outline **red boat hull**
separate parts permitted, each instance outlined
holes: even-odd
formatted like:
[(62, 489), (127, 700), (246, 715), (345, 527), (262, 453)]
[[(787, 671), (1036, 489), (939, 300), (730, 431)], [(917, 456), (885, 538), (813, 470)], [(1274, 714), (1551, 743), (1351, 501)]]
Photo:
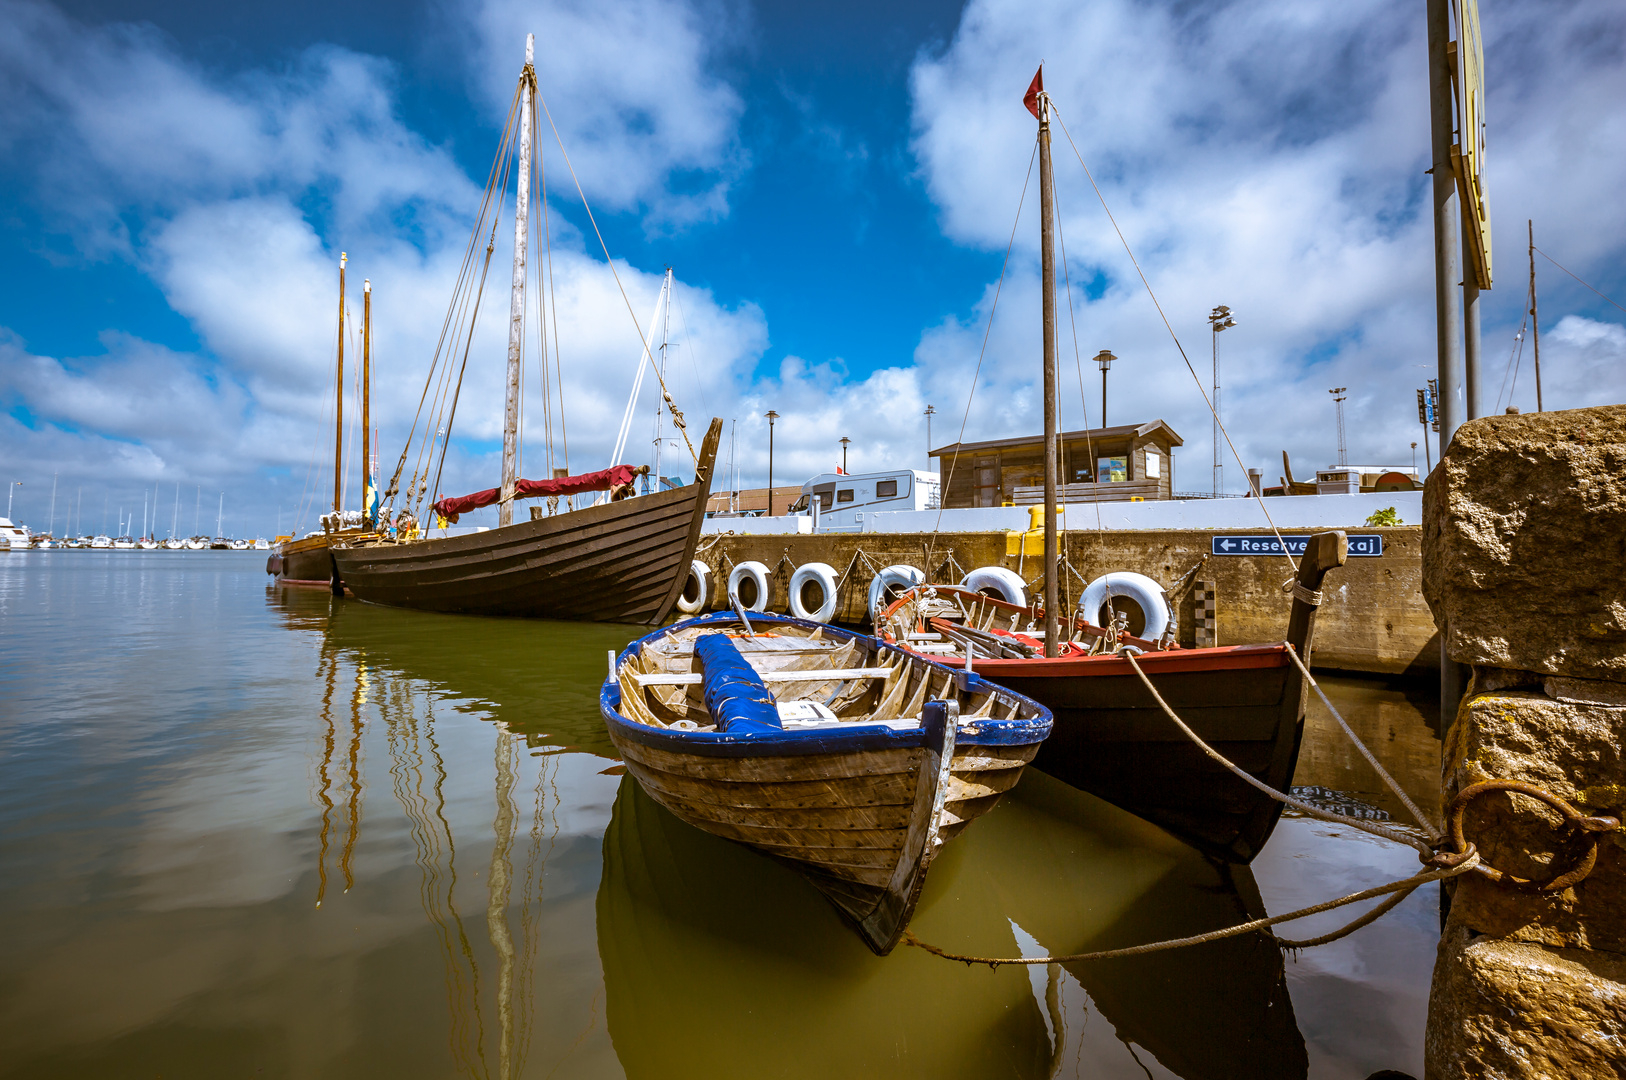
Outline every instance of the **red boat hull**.
[[(1213, 762), (1172, 723), (1126, 660), (1111, 656), (980, 660), (973, 665), (982, 676), (1048, 706), (1055, 716), (1055, 726), (1032, 766), (1146, 819), (1212, 857), (1235, 863), (1250, 863), (1270, 837), (1282, 806)], [(1204, 740), (1245, 771), (1281, 791), (1291, 786), (1304, 724), (1302, 680), (1283, 643), (1146, 653), (1136, 658), (1169, 706)]]

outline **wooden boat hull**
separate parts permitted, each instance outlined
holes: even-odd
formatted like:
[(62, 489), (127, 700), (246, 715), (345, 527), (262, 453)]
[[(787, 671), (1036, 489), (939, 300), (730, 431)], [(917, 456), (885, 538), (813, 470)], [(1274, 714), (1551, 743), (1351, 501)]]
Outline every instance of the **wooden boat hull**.
[(272, 575), (277, 585), (333, 587), (337, 583), (342, 589), (342, 582), (338, 578), (332, 550), (335, 545), (352, 541), (373, 535), (366, 530), (353, 529), (337, 533), (327, 533), (284, 542), (267, 558), (267, 573)]
[[(611, 737), (629, 772), (651, 797), (683, 821), (793, 866), (824, 894), (877, 954), (887, 954), (901, 936), (937, 851), (1013, 787), (1050, 728), (1049, 714), (1029, 700), (860, 635), (780, 616), (755, 616), (752, 624), (782, 632), (789, 626), (829, 634), (833, 640), (859, 642), (870, 655), (889, 653), (904, 684), (887, 684), (925, 709), (920, 723), (898, 728), (859, 721), (834, 727), (731, 735), (721, 732), (691, 733), (627, 717), (650, 715), (647, 705), (631, 706), (622, 700), (633, 684), (622, 682), (646, 642), (703, 628), (730, 629), (735, 616), (726, 613), (680, 623), (633, 645), (618, 658), (615, 677), (606, 681), (600, 703)], [(1010, 713), (1002, 720), (990, 712), (961, 715), (933, 695), (998, 704)]]
[[(1165, 715), (1127, 661), (1109, 656), (1075, 660), (979, 660), (974, 666), (982, 676), (1045, 705), (1055, 716), (1054, 730), (1037, 755), (1035, 767), (1157, 825), (1206, 854), (1230, 862), (1247, 864), (1259, 853), (1275, 827), (1283, 806), (1210, 760)], [(1280, 791), (1291, 785), (1303, 731), (1302, 678), (1282, 644), (1142, 654), (1137, 659), (1160, 694), (1196, 734), (1239, 767)]]
[(681, 589), (699, 537), (722, 423), (714, 419), (704, 442), (694, 484), (474, 534), (406, 542), (352, 543), (333, 547), (333, 557), (344, 586), (360, 599), (386, 605), (443, 612), (653, 624), (666, 620)]
[[(861, 926), (883, 904), (896, 866), (904, 858), (920, 774), (928, 754), (925, 748), (736, 760), (719, 769), (717, 760), (667, 753), (626, 740), (615, 740), (628, 770), (652, 798), (683, 821), (712, 834), (744, 844), (796, 868), (853, 923)], [(1017, 781), (1038, 747), (955, 747), (936, 835), (944, 844), (994, 805)]]
[[(974, 660), (976, 673), (1045, 705), (1055, 715), (1055, 729), (1033, 762), (1037, 768), (1162, 827), (1210, 857), (1245, 865), (1260, 853), (1279, 819), (1283, 805), (1212, 760), (1171, 721), (1128, 661), (1116, 655), (1010, 656)], [(1309, 664), (1320, 585), (1327, 572), (1347, 559), (1347, 537), (1340, 531), (1314, 535), (1302, 559), (1283, 643), (1158, 651), (1153, 643), (1135, 639), (1139, 664), (1162, 698), (1196, 735), (1245, 772), (1281, 792), (1291, 786), (1303, 733), (1306, 685), (1288, 650), (1295, 650)], [(1011, 617), (1012, 625), (1036, 612), (957, 589), (961, 611), (968, 601)], [(881, 618), (888, 623), (914, 593), (890, 605)], [(949, 666), (964, 667), (963, 655), (941, 657)]]

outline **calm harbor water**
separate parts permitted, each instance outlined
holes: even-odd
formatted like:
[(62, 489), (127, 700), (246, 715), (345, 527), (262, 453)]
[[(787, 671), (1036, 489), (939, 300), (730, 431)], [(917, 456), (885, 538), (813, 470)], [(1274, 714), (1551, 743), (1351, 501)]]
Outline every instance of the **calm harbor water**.
[[(677, 822), (623, 776), (596, 710), (606, 653), (641, 633), (637, 628), (432, 616), (266, 586), (263, 552), (53, 552), (0, 554), (0, 977), (0, 1077), (823, 1077), (1362, 1078), (1385, 1067), (1420, 1076), (1424, 1014), (1438, 926), (1437, 892), (1422, 889), (1382, 921), (1339, 943), (1290, 956), (1255, 936), (1147, 957), (1062, 967), (971, 969), (907, 948), (875, 959), (792, 871)], [(988, 956), (1062, 954), (1190, 934), (1318, 901), (1415, 872), (1415, 853), (1345, 828), (1289, 817), (1252, 868), (1219, 869), (1148, 826), (1032, 771), (1014, 793), (949, 847), (935, 866), (913, 926), (924, 941)], [(1437, 721), (1425, 688), (1328, 678), (1338, 707), (1420, 802), (1433, 804), (1438, 765)], [(1399, 814), (1317, 704), (1296, 779)], [(1282, 929), (1289, 938), (1326, 931), (1350, 916), (1335, 912)]]

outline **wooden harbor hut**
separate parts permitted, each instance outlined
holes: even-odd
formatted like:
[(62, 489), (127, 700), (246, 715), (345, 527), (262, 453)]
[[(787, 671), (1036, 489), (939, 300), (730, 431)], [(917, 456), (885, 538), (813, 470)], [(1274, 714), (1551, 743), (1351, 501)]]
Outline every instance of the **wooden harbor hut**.
[[(1058, 433), (1060, 462), (1058, 500), (1067, 503), (1127, 500), (1166, 500), (1174, 497), (1174, 451), (1184, 440), (1162, 419), (1145, 423)], [(1043, 436), (1035, 435), (972, 443), (955, 443), (930, 451), (945, 482), (943, 505), (947, 508), (1040, 504), (1043, 500), (1044, 455)]]

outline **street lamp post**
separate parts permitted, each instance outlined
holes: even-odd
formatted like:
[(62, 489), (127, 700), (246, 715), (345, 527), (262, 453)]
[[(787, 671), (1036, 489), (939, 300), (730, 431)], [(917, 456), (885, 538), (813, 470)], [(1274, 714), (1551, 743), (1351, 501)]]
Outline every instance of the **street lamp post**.
[(770, 428), (769, 462), (768, 475), (767, 510), (766, 516), (772, 517), (773, 483), (774, 433), (774, 423), (779, 417), (776, 411), (771, 410), (764, 415), (769, 422)]
[(1208, 317), (1211, 325), (1213, 378), (1212, 396), (1214, 461), (1213, 468), (1213, 494), (1218, 495), (1223, 487), (1223, 462), (1221, 454), (1220, 387), (1217, 362), (1217, 333), (1236, 325), (1228, 305), (1219, 305), (1214, 308)]
[(935, 412), (934, 406), (928, 404), (924, 414), (926, 419), (927, 431), (927, 448), (928, 454), (927, 458), (928, 472), (930, 468), (932, 438), (931, 437), (931, 419)]
[(1113, 361), (1118, 358), (1108, 350), (1102, 349), (1095, 358), (1101, 372), (1102, 382), (1102, 402), (1100, 424), (1102, 428), (1106, 428), (1107, 392), (1107, 374)]
[(841, 471), (845, 476), (848, 472), (848, 447), (851, 441), (850, 438), (844, 436), (839, 441), (842, 448), (842, 467)]

